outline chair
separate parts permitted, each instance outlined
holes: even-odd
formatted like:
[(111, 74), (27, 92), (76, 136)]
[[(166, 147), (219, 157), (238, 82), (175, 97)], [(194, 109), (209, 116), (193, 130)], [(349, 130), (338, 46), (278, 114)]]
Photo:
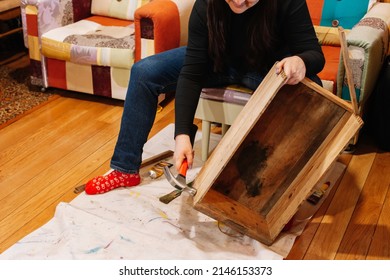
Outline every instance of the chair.
[[(354, 0), (328, 1), (308, 0), (307, 2), (317, 36), (322, 47), (326, 60), (325, 68), (318, 74), (323, 84), (324, 88), (344, 99), (350, 100), (348, 85), (345, 68), (340, 51), (340, 41), (337, 27), (342, 26), (347, 32), (349, 59), (352, 66), (353, 80), (359, 106), (359, 113), (362, 114), (365, 103), (373, 90), (385, 57), (389, 48), (389, 44), (390, 4), (386, 3), (373, 3), (369, 0), (358, 1)], [(207, 160), (209, 149), (210, 124), (214, 122), (222, 124), (222, 134), (225, 133), (245, 104), (235, 104), (225, 98), (221, 98), (221, 89), (207, 89), (208, 95), (202, 92), (195, 116), (202, 121), (202, 160)], [(356, 144), (358, 138), (351, 139), (351, 145)], [(233, 94), (223, 89), (229, 95)], [(366, 7), (370, 7), (368, 13)]]
[(21, 5), (25, 44), (28, 49), (31, 63), (31, 85), (40, 86), (44, 90), (51, 87), (108, 97), (123, 100), (125, 99), (131, 68), (135, 61), (153, 54), (184, 45), (187, 39), (186, 31), (188, 20), (179, 20), (183, 17), (188, 19), (189, 7), (193, 5), (193, 0), (185, 1), (177, 0), (173, 1), (167, 0), (67, 0), (58, 1), (46, 0), (22, 0)]
[(195, 118), (202, 120), (202, 152), (201, 157), (203, 161), (207, 160), (209, 152), (210, 132), (212, 123), (217, 123), (221, 124), (222, 132), (222, 136), (225, 134), (245, 105), (251, 96), (252, 91), (246, 88), (240, 87), (236, 85), (232, 85), (225, 88), (203, 88), (201, 94), (195, 115)]

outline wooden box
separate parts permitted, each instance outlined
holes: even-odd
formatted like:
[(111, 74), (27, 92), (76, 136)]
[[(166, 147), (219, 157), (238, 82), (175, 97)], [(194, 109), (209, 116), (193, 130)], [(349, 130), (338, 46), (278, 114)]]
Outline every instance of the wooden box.
[(194, 182), (193, 187), (198, 190), (193, 199), (193, 208), (223, 223), (240, 232), (268, 245), (272, 244), (285, 225), (297, 211), (299, 206), (307, 197), (313, 187), (336, 159), (363, 124), (361, 119), (353, 113), (351, 105), (307, 79), (295, 86), (283, 85), (286, 78), (283, 73), (277, 75), (275, 69), (272, 69), (250, 99), (204, 165)]

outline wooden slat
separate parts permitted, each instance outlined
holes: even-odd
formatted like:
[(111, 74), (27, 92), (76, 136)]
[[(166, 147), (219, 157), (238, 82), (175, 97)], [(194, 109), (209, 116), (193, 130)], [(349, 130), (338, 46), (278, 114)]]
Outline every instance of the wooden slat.
[(22, 27), (17, 27), (19, 28), (16, 28), (12, 30), (8, 31), (4, 33), (1, 33), (0, 35), (0, 39), (15, 33), (22, 31)]
[(339, 27), (340, 42), (343, 61), (345, 67), (345, 71), (350, 95), (353, 112), (357, 115), (359, 115), (358, 103), (354, 84), (354, 81), (351, 69), (349, 55), (348, 47), (345, 32), (343, 28)]
[(21, 11), (20, 7), (15, 7), (8, 10), (2, 11), (0, 13), (0, 20), (5, 21), (16, 18), (21, 15)]

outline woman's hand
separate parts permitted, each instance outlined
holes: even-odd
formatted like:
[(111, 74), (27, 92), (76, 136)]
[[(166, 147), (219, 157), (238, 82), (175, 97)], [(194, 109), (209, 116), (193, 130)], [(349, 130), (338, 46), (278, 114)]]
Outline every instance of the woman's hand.
[(292, 57), (287, 57), (282, 60), (276, 64), (277, 75), (278, 74), (279, 74), (283, 68), (283, 70), (287, 77), (286, 84), (294, 85), (299, 83), (299, 82), (303, 80), (306, 74), (306, 69), (305, 65), (303, 61), (300, 57), (296, 56), (290, 56)]
[(179, 170), (181, 166), (184, 159), (186, 158), (188, 163), (188, 167), (191, 168), (193, 163), (194, 154), (189, 136), (184, 134), (180, 134), (175, 137), (175, 149), (173, 159), (174, 159), (174, 163), (176, 170)]

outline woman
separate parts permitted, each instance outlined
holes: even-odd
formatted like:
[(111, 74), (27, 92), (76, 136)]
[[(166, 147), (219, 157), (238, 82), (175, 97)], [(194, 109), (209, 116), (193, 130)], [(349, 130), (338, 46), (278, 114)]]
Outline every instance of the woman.
[(133, 66), (123, 113), (120, 132), (111, 162), (112, 172), (104, 176), (100, 176), (89, 181), (85, 189), (87, 194), (103, 193), (122, 186), (134, 186), (140, 183), (139, 169), (142, 158), (142, 150), (154, 121), (158, 95), (163, 92), (176, 91), (175, 102), (175, 166), (178, 170), (185, 158), (191, 168), (194, 155), (190, 137), (194, 132), (193, 120), (202, 87), (225, 86), (231, 84), (239, 84), (255, 90), (269, 70), (277, 62), (276, 68), (278, 72), (283, 69), (287, 77), (286, 84), (297, 84), (306, 76), (316, 82), (321, 83), (316, 74), (322, 70), (325, 60), (314, 31), (305, 0), (196, 0), (189, 21), (189, 34), (187, 47), (179, 48), (155, 55), (140, 61)]

